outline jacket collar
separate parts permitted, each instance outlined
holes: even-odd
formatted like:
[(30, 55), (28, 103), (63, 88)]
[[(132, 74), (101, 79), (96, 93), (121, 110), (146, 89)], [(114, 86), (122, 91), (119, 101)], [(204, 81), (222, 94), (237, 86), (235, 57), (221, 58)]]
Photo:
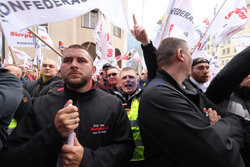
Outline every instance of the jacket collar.
[(163, 79), (163, 80), (168, 82), (178, 90), (184, 94), (187, 95), (197, 95), (198, 93), (196, 91), (188, 90), (185, 85), (179, 85), (175, 79), (168, 73), (165, 71), (161, 69), (158, 69), (157, 71), (156, 78), (158, 78)]
[(84, 97), (88, 97), (92, 95), (94, 93), (95, 89), (90, 89), (89, 91), (82, 93), (76, 91), (68, 88), (65, 83), (64, 85), (64, 89), (65, 95), (67, 98), (68, 99), (74, 100), (73, 101), (73, 103), (77, 103), (75, 102), (80, 98)]
[(43, 85), (47, 85), (54, 81), (56, 81), (60, 80), (60, 77), (56, 76), (52, 78), (45, 82), (44, 83), (42, 77), (38, 79), (38, 82)]

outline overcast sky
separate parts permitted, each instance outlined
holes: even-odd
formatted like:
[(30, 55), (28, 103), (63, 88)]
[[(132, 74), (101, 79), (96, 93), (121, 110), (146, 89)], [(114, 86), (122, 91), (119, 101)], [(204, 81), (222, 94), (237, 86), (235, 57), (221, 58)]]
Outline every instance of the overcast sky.
[[(143, 25), (146, 29), (149, 35), (157, 21), (159, 20), (164, 13), (166, 9), (169, 2), (169, 0), (128, 0), (128, 16), (129, 26), (132, 27), (133, 25), (132, 14), (135, 13), (137, 19), (140, 25), (144, 24)], [(213, 13), (214, 7), (216, 3), (224, 1), (225, 0), (192, 0), (193, 4), (193, 12), (195, 25), (197, 25), (201, 20), (202, 22), (203, 18)], [(142, 15), (143, 12), (143, 17)], [(142, 21), (143, 18), (143, 22)]]

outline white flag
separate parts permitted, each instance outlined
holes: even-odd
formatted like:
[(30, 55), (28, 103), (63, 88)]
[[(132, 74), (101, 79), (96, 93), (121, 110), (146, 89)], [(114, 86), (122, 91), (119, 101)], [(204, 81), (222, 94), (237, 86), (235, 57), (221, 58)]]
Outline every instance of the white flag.
[(102, 59), (104, 59), (108, 61), (112, 66), (117, 66), (117, 62), (115, 56), (114, 47), (113, 49), (112, 44), (110, 40), (110, 35), (107, 24), (106, 23), (102, 15), (101, 16), (98, 22), (94, 33), (94, 37), (96, 40), (96, 52), (98, 56)]
[(210, 64), (211, 76), (211, 80), (218, 74), (220, 70), (219, 67), (219, 49), (217, 49), (217, 51), (214, 57), (212, 57), (211, 61), (210, 59)]
[(223, 42), (231, 37), (235, 34), (240, 31), (245, 27), (248, 22), (248, 15), (246, 1), (244, 0), (227, 0), (222, 10), (218, 14), (214, 21), (214, 26), (213, 30), (216, 32), (215, 35), (214, 43), (217, 45)]
[(0, 0), (0, 11), (1, 15), (5, 17), (8, 20), (19, 30), (25, 29), (33, 26), (52, 22), (56, 22), (65, 20), (73, 18), (85, 14), (94, 9), (97, 8), (114, 24), (124, 30), (129, 32), (129, 28), (128, 24), (123, 0), (52, 0), (26, 0), (28, 1), (18, 0), (12, 1)]
[[(41, 43), (42, 43), (37, 37), (33, 36), (33, 40), (35, 47), (36, 52), (35, 61), (36, 59), (35, 64), (36, 62), (37, 66), (41, 66), (42, 61), (43, 59), (41, 49)], [(38, 33), (38, 26), (34, 26), (33, 29), (34, 32)], [(37, 63), (38, 62), (40, 63)]]
[[(187, 41), (190, 47), (193, 39), (193, 23), (192, 4), (192, 0), (177, 0), (179, 1), (174, 0), (170, 0), (169, 5), (169, 7), (165, 13), (164, 18), (157, 23), (160, 24), (160, 28), (158, 31), (157, 35), (153, 41), (154, 46), (157, 47), (159, 46), (161, 40), (166, 38), (169, 37), (175, 37), (183, 39)], [(164, 29), (166, 23), (167, 22), (165, 32)]]
[(104, 64), (108, 63), (108, 61), (103, 59), (98, 59), (100, 58), (96, 57), (93, 63), (93, 64), (96, 68), (96, 72), (95, 75), (99, 75), (100, 71), (102, 68)]
[(165, 13), (162, 17), (157, 23), (153, 31), (153, 43), (156, 48), (158, 48), (160, 44), (161, 40), (162, 38), (163, 40), (164, 33), (165, 35), (164, 28), (167, 25), (165, 25), (168, 20), (167, 21), (169, 14), (170, 16), (171, 9), (174, 7), (175, 3), (176, 0), (170, 0), (168, 6), (168, 7)]
[[(54, 47), (53, 41), (52, 40), (49, 35), (48, 36), (47, 30), (45, 26), (36, 26), (38, 27), (38, 31), (37, 32), (40, 37), (53, 47)], [(49, 49), (49, 47), (45, 44), (43, 42), (39, 42), (41, 43), (41, 48), (44, 48)]]
[(208, 26), (204, 32), (202, 32), (202, 39), (199, 43), (194, 46), (197, 46), (193, 54), (194, 55), (199, 55), (199, 51), (203, 50), (204, 49), (206, 44), (209, 39), (210, 35), (214, 35), (214, 45), (218, 45), (222, 42), (226, 40), (239, 31), (244, 28), (247, 23), (248, 20), (247, 15), (247, 9), (245, 0), (224, 0), (222, 4), (220, 5), (216, 5), (217, 7), (220, 6), (220, 7), (214, 14), (213, 18), (208, 20)]
[(13, 51), (19, 60), (25, 60), (25, 58), (30, 59), (31, 59), (31, 57), (27, 55), (24, 51), (21, 51), (15, 48), (11, 47)]
[[(33, 47), (34, 49), (33, 35), (28, 30), (18, 31), (14, 26), (13, 28), (12, 24), (7, 21), (9, 20), (4, 19), (0, 19), (2, 29), (4, 33), (5, 38), (8, 44), (8, 46), (15, 47)], [(53, 46), (53, 43), (51, 39), (47, 33), (46, 28), (42, 26), (39, 26), (39, 30), (38, 33), (40, 36), (42, 38), (51, 45)], [(41, 45), (42, 49), (43, 48), (49, 49), (43, 42)]]
[(250, 33), (246, 34), (238, 36), (233, 36), (232, 39), (233, 40), (236, 51), (238, 53), (240, 52), (249, 46), (250, 46)]
[[(13, 64), (13, 59), (11, 55), (11, 54), (10, 50), (8, 54), (8, 59), (7, 63), (4, 64)], [(6, 60), (6, 59), (5, 58), (5, 60)]]

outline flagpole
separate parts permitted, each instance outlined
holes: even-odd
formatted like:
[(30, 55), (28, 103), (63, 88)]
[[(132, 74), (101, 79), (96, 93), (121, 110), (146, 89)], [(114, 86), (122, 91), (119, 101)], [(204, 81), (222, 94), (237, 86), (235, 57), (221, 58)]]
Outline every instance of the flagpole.
[(37, 59), (37, 69), (38, 77), (40, 77), (40, 65), (38, 55), (36, 55)]
[[(164, 26), (164, 28), (161, 38), (160, 43), (161, 43), (164, 37), (167, 26), (168, 22), (169, 22), (170, 14), (168, 14), (168, 16)], [(175, 0), (174, 1), (172, 4), (170, 11), (170, 13), (175, 3)]]
[(62, 54), (60, 53), (48, 43), (43, 39), (35, 32), (29, 28), (28, 31), (30, 32), (45, 44), (53, 51), (61, 57), (62, 57)]
[(13, 64), (17, 65), (16, 64), (16, 61), (15, 60), (13, 51), (11, 47), (9, 45), (9, 49), (13, 60)]
[(224, 1), (219, 10), (214, 17), (206, 30), (198, 42), (194, 49), (191, 53), (191, 56), (197, 48), (200, 42), (204, 37), (206, 34), (208, 30), (211, 26), (215, 19), (218, 15), (224, 5), (227, 0), (224, 0)]
[(86, 49), (88, 50), (90, 46), (93, 41), (93, 37), (92, 37)]
[(160, 43), (161, 43), (164, 37), (167, 26), (170, 16), (171, 15), (169, 15), (166, 22), (164, 26), (164, 28), (161, 38)]

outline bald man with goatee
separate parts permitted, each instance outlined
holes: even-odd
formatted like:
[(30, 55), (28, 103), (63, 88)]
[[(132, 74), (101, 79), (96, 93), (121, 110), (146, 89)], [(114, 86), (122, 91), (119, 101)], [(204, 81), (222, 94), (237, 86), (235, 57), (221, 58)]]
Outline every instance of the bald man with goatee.
[(41, 69), (41, 78), (38, 79), (38, 80), (27, 82), (24, 87), (29, 93), (32, 98), (32, 99), (33, 104), (34, 102), (37, 97), (45, 95), (51, 93), (52, 90), (57, 90), (55, 89), (63, 87), (64, 84), (62, 80), (57, 75), (58, 71), (57, 64), (54, 60), (50, 59), (46, 59), (43, 63)]

